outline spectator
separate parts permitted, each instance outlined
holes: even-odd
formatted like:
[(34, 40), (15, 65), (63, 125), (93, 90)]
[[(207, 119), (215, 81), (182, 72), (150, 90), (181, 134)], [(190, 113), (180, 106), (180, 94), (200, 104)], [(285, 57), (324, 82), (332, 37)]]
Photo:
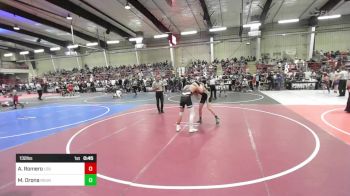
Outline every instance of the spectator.
[(23, 104), (19, 102), (19, 98), (16, 90), (13, 90), (12, 94), (13, 98), (13, 101), (14, 109), (17, 109), (17, 105), (20, 105), (22, 109), (23, 107), (24, 109), (24, 105)]

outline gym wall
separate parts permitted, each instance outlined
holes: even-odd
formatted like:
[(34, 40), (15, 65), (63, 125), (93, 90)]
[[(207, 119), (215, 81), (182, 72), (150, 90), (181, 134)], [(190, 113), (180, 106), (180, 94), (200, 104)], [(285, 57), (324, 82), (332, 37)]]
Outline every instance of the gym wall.
[[(81, 58), (83, 67), (86, 63), (89, 67), (100, 66), (105, 66), (105, 60), (103, 52), (94, 52), (96, 53), (92, 53), (86, 56), (82, 56)], [(107, 61), (108, 63), (108, 59), (107, 57)]]
[(303, 59), (307, 59), (307, 54), (308, 38), (309, 34), (307, 34), (308, 30), (307, 28), (300, 28), (296, 29), (279, 30), (277, 29), (263, 32), (261, 40), (261, 55), (268, 54), (270, 58), (277, 58), (290, 57), (294, 58), (295, 57)]
[(199, 45), (187, 46), (179, 47), (175, 48), (175, 62), (176, 66), (181, 67), (188, 65), (191, 61), (199, 59), (203, 60), (210, 61), (210, 48), (209, 44), (202, 44), (204, 45)]
[[(308, 33), (310, 28), (306, 26), (302, 27), (285, 28), (276, 24), (263, 29), (261, 40), (261, 55), (269, 54), (270, 58), (279, 58), (287, 56), (293, 58), (295, 57), (303, 59), (307, 58)], [(316, 30), (315, 43), (315, 49), (327, 51), (334, 50), (346, 50), (350, 48), (350, 24), (343, 24), (333, 25), (330, 24), (326, 25), (320, 25)], [(237, 39), (231, 40), (223, 40), (219, 43), (214, 43), (214, 57), (219, 59), (246, 56), (255, 56), (255, 38), (241, 42)], [(174, 49), (175, 61), (175, 66), (186, 66), (193, 60), (200, 59), (210, 61), (210, 45), (207, 40), (207, 43), (195, 44), (183, 44), (178, 46)], [(137, 64), (136, 55), (133, 49), (118, 51), (110, 51), (107, 55), (107, 61), (111, 66), (128, 65)], [(167, 60), (170, 61), (170, 52), (168, 48), (158, 48), (138, 51), (139, 63), (147, 63), (158, 62)], [(91, 67), (96, 66), (105, 66), (105, 60), (102, 52), (97, 52), (86, 56), (78, 57), (81, 66), (86, 64)], [(68, 58), (54, 59), (56, 68), (70, 70), (77, 66), (77, 56)], [(44, 73), (53, 69), (51, 60), (37, 60), (38, 74)], [(220, 37), (216, 37), (214, 40), (220, 39)], [(250, 45), (245, 44), (249, 41)]]
[(317, 50), (330, 51), (338, 51), (336, 50), (344, 51), (350, 49), (350, 24), (342, 24), (340, 25), (324, 26), (320, 26), (318, 29), (319, 32), (316, 34), (315, 43), (315, 49)]
[[(146, 50), (138, 51), (138, 52), (140, 63), (147, 63), (162, 62), (167, 60), (170, 62), (171, 57), (170, 56), (170, 49), (166, 48), (161, 48), (159, 49)], [(135, 56), (134, 58), (136, 58)], [(135, 55), (135, 52), (134, 53)]]
[[(70, 70), (76, 67), (78, 67), (78, 63), (79, 61), (79, 65), (82, 66), (82, 61), (81, 57), (67, 57), (63, 58), (59, 58), (53, 59), (56, 69), (61, 69)], [(41, 56), (40, 58), (46, 60), (42, 60), (36, 61), (37, 67), (37, 69), (36, 70), (38, 75), (41, 75), (49, 71), (54, 71), (52, 60), (48, 58), (50, 58), (51, 57), (47, 55), (45, 56)], [(39, 58), (37, 57), (36, 57), (34, 58)], [(77, 60), (78, 58), (78, 62)]]
[[(123, 52), (121, 53), (111, 53), (107, 55), (111, 66), (129, 65), (132, 65), (137, 63), (136, 56), (135, 52)], [(103, 58), (102, 55), (101, 58)], [(92, 65), (90, 64), (89, 64), (87, 65)], [(98, 66), (97, 64), (96, 66)]]
[[(214, 57), (220, 59), (232, 58), (236, 57), (238, 58), (242, 56), (255, 56), (255, 43), (254, 41), (250, 41), (248, 40), (240, 42), (237, 40), (233, 41), (224, 41), (220, 43), (214, 44)], [(251, 43), (248, 46), (247, 43)]]

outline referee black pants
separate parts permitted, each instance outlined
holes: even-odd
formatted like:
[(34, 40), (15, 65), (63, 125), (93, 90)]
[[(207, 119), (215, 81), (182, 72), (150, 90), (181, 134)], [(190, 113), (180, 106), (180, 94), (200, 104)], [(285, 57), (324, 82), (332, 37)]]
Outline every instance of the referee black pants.
[(133, 86), (133, 91), (135, 95), (137, 95), (137, 91), (138, 87), (137, 86)]
[(38, 99), (41, 100), (42, 100), (42, 96), (43, 92), (42, 90), (37, 90), (38, 95)]
[(211, 100), (213, 97), (213, 93), (214, 95), (214, 99), (218, 98), (216, 96), (216, 85), (210, 85), (210, 91), (211, 89), (210, 98)]
[(338, 88), (339, 92), (339, 96), (345, 96), (346, 88), (346, 82), (348, 81), (344, 80), (339, 80), (339, 84)]
[(158, 112), (163, 112), (164, 100), (163, 91), (156, 91), (156, 99)]

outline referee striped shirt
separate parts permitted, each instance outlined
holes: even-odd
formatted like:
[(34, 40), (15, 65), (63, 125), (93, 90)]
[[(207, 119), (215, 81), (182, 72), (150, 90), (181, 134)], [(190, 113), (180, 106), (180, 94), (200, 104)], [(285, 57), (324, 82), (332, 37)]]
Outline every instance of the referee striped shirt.
[(156, 81), (154, 81), (152, 85), (152, 89), (156, 91), (163, 91), (163, 86), (164, 86), (162, 81), (159, 80), (158, 82)]

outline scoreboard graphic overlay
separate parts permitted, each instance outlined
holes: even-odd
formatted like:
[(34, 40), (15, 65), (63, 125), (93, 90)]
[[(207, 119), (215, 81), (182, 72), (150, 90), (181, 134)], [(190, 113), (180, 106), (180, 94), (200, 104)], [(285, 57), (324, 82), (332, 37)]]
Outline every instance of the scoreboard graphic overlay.
[(97, 186), (97, 164), (96, 160), (97, 158), (96, 154), (16, 154), (16, 186)]

